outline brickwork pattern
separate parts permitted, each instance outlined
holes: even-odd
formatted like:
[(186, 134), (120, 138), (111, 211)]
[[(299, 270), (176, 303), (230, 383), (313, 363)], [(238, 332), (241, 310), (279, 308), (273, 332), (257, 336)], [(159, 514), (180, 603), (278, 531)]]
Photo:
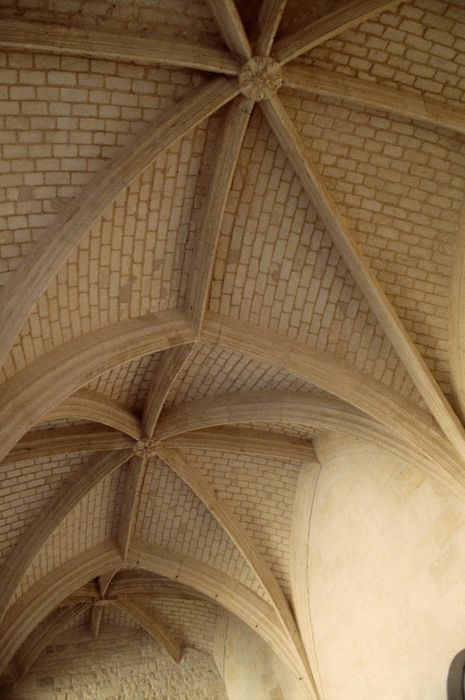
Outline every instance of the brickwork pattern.
[(114, 400), (132, 410), (138, 411), (142, 409), (144, 400), (150, 383), (157, 369), (161, 354), (156, 353), (119, 366), (114, 369), (104, 373), (85, 386), (88, 389), (96, 391)]
[(100, 630), (101, 629), (102, 631), (115, 626), (122, 627), (133, 630), (137, 630), (141, 628), (134, 619), (123, 611), (113, 606), (106, 606), (103, 610)]
[[(465, 140), (462, 134), (345, 103), (282, 90), (279, 94), (303, 142), (388, 297), (445, 393), (451, 395), (448, 358), (450, 282), (463, 205)], [(354, 281), (258, 108), (254, 110), (246, 133), (219, 234), (208, 305), (209, 310), (272, 331), (329, 354), (424, 407), (423, 401)], [(169, 107), (209, 77), (198, 72), (136, 63), (12, 50), (0, 52), (0, 288), (12, 277), (34, 242), (61, 211), (147, 125), (161, 120)], [(164, 152), (104, 211), (52, 279), (22, 329), (0, 374), (0, 382), (59, 345), (121, 320), (160, 310), (183, 308), (207, 197), (225, 108)], [(13, 698), (53, 700), (102, 697), (158, 697), (173, 700), (226, 700), (225, 690), (214, 669), (211, 653), (219, 607), (209, 601), (155, 598), (150, 604), (155, 615), (186, 648), (184, 659), (177, 668), (137, 624), (115, 608), (104, 608), (101, 639), (90, 641), (89, 612), (81, 614), (39, 660), (31, 674), (14, 689)], [(300, 63), (395, 88), (465, 108), (465, 8), (455, 0), (411, 0), (324, 43), (299, 58)], [(184, 458), (226, 504), (263, 555), (286, 595), (290, 598), (289, 554), (292, 513), (301, 462), (229, 452), (192, 449), (183, 451)], [(163, 461), (149, 460), (138, 499), (134, 537), (198, 560), (234, 578), (269, 603), (269, 598), (231, 539), (199, 499)], [(9, 18), (155, 37), (161, 34), (224, 48), (206, 0), (0, 0), (0, 21)], [(296, 391), (317, 397), (326, 393), (282, 369), (200, 341), (172, 386), (165, 407), (241, 392)], [(30, 567), (15, 595), (15, 601), (44, 576), (98, 543), (117, 537), (127, 470), (123, 467), (107, 477), (86, 496), (59, 527)], [(0, 491), (0, 564), (64, 481), (92, 459), (88, 454), (3, 464)], [(137, 359), (103, 374), (86, 385), (141, 415), (150, 381), (159, 369), (160, 354)], [(345, 0), (287, 0), (279, 37), (300, 28), (304, 22), (343, 6)], [(311, 440), (317, 432), (305, 426), (261, 422), (259, 417), (243, 426)], [(236, 1), (249, 34), (255, 25), (254, 4)], [(42, 421), (35, 429), (84, 424), (80, 419)]]
[[(281, 333), (346, 360), (363, 371), (409, 395), (417, 395), (409, 377), (322, 225), (295, 175), (287, 163), (268, 125), (256, 112), (249, 127), (229, 198), (227, 212), (222, 228), (211, 291), (210, 309)], [(307, 114), (302, 112), (301, 120), (307, 119)]]
[(7, 273), (15, 269), (31, 243), (50, 222), (68, 199), (77, 195), (85, 184), (117, 154), (119, 147), (125, 145), (150, 122), (163, 117), (163, 112), (200, 81), (193, 73), (180, 70), (136, 65), (107, 60), (2, 51), (0, 55), (0, 82), (2, 89), (0, 104), (0, 117), (2, 121), (0, 193), (2, 203), (2, 225), (14, 233), (2, 241), (2, 275), (0, 282), (4, 284)]
[(465, 141), (442, 130), (420, 126), (408, 120), (397, 120), (363, 110), (320, 100), (309, 100), (287, 95), (284, 102), (296, 120), (306, 148), (318, 165), (351, 229), (402, 321), (445, 391), (450, 394), (448, 352), (449, 294), (455, 243), (463, 202), (464, 175), (462, 165), (465, 153)]
[(294, 460), (236, 454), (219, 451), (191, 450), (182, 452), (190, 465), (207, 479), (216, 492), (217, 496), (229, 506), (238, 520), (248, 533), (263, 555), (284, 591), (290, 596), (289, 563), (289, 546), (294, 499), (301, 463)]
[(308, 393), (321, 393), (318, 388), (280, 369), (227, 349), (220, 348), (210, 343), (202, 343), (193, 349), (189, 362), (179, 374), (171, 389), (165, 404), (166, 408), (192, 401), (200, 400), (227, 393), (236, 393), (250, 391), (266, 391), (277, 390), (300, 391)]
[(162, 460), (156, 459), (149, 462), (140, 498), (134, 536), (148, 542), (191, 556), (235, 578), (260, 595), (267, 597), (250, 568), (220, 525), (201, 502), (175, 473)]
[[(183, 72), (111, 62), (44, 55), (0, 54), (0, 82), (8, 93), (0, 104), (0, 119), (4, 125), (0, 139), (5, 172), (0, 172), (0, 226), (5, 229), (0, 238), (0, 284), (4, 283), (6, 275), (15, 270), (31, 243), (54, 218), (69, 198), (76, 196), (84, 184), (116, 154), (120, 145), (124, 145), (149, 122), (161, 117), (164, 110), (196, 84), (195, 76)], [(122, 193), (107, 215), (84, 238), (33, 310), (2, 371), (4, 378), (56, 345), (111, 320), (145, 312), (169, 305), (168, 283), (176, 300), (185, 256), (189, 202), (188, 192), (178, 193), (173, 204), (173, 215), (169, 225), (167, 207), (175, 191), (173, 174), (182, 167), (177, 160), (183, 160), (186, 173), (179, 178), (178, 188), (195, 179), (186, 160), (192, 156), (189, 146), (194, 140), (201, 150), (201, 135), (199, 140), (189, 138), (159, 158), (157, 167), (150, 168), (126, 193)], [(25, 81), (24, 96), (14, 100), (10, 93), (23, 87), (21, 80)], [(182, 212), (183, 219), (178, 242), (173, 244)], [(98, 306), (90, 302), (96, 283)], [(126, 223), (123, 235), (121, 227), (125, 212), (132, 221)], [(152, 268), (158, 265), (159, 275), (151, 280)], [(141, 256), (140, 241), (147, 245), (145, 256)], [(133, 259), (134, 242), (140, 247)], [(29, 103), (25, 101), (27, 91), (31, 92)]]
[(89, 632), (81, 629), (71, 631), (59, 637), (38, 660), (30, 672), (4, 700), (90, 700), (94, 698), (136, 698), (140, 700), (148, 700), (155, 697), (161, 700), (227, 700), (224, 685), (217, 672), (212, 657), (196, 649), (186, 648), (180, 663), (176, 665), (145, 632), (117, 627), (102, 632), (98, 640), (92, 640)]
[[(158, 157), (132, 185), (122, 192), (76, 247), (33, 309), (2, 370), (5, 378), (39, 356), (68, 340), (116, 321), (183, 305), (192, 252), (202, 205), (208, 185), (209, 168), (220, 123), (218, 116), (214, 115)], [(164, 108), (147, 114), (150, 122), (163, 117), (163, 110), (199, 82), (194, 75), (186, 77), (184, 73), (173, 76), (168, 72), (165, 91), (156, 75), (150, 76)], [(146, 81), (145, 98), (152, 83)], [(114, 149), (107, 157), (118, 151)]]
[[(187, 245), (196, 179), (196, 162), (200, 162), (205, 126), (157, 159), (154, 166), (148, 169), (139, 180), (118, 197), (113, 205), (74, 251), (29, 318), (29, 331), (20, 339), (23, 347), (27, 336), (31, 338), (37, 356), (75, 337), (117, 321), (182, 306), (191, 251)], [(57, 317), (49, 312), (55, 304), (57, 309)]]
[[(152, 601), (142, 601), (144, 606), (153, 609), (153, 616), (173, 638), (184, 646), (196, 648), (209, 654), (213, 654), (213, 644), (217, 619), (219, 612), (218, 606), (208, 601), (196, 601), (156, 599)], [(139, 625), (129, 615), (113, 606), (106, 606), (104, 610), (101, 625), (101, 630), (106, 630), (107, 626), (115, 625), (139, 630)]]
[(84, 497), (65, 519), (45, 545), (27, 572), (18, 590), (17, 599), (38, 581), (70, 559), (84, 552), (92, 547), (109, 539), (114, 535), (114, 523), (120, 506), (123, 484), (122, 471), (118, 469), (106, 477)]
[(64, 455), (54, 458), (26, 459), (2, 466), (2, 476), (0, 484), (0, 537), (0, 562), (8, 555), (17, 542), (22, 533), (32, 524), (48, 501), (50, 501), (65, 481), (81, 470), (93, 457), (92, 452), (85, 455)]
[(309, 52), (300, 59), (304, 62), (355, 77), (391, 86), (399, 86), (404, 90), (451, 103), (463, 104), (465, 100), (465, 19), (461, 3), (442, 0), (416, 0), (401, 4), (396, 10), (384, 12), (377, 17), (341, 34)]
[(195, 648), (213, 655), (213, 646), (216, 626), (220, 610), (218, 606), (208, 601), (159, 600), (155, 600), (150, 603), (157, 617), (171, 632), (176, 637), (182, 640), (186, 646)]
[(5, 364), (5, 374), (20, 369), (27, 363), (64, 342), (113, 322), (182, 305), (191, 251), (187, 242), (191, 222), (197, 170), (199, 166), (205, 130), (204, 125), (158, 158), (133, 185), (122, 193), (71, 254), (30, 314), (27, 324), (12, 351), (12, 364)]

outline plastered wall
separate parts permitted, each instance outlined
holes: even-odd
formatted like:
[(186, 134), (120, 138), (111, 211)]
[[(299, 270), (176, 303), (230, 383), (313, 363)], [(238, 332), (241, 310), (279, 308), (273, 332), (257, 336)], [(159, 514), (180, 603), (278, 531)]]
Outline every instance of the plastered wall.
[(306, 700), (296, 680), (261, 638), (235, 616), (229, 615), (225, 626), (223, 670), (225, 684), (229, 700)]
[(118, 699), (145, 700), (227, 700), (223, 682), (219, 676), (211, 656), (192, 648), (185, 648), (181, 663), (177, 666), (144, 631), (120, 628), (105, 632), (94, 642), (85, 630), (68, 632), (42, 655), (28, 674), (11, 692), (0, 695), (1, 699), (22, 700), (114, 700)]
[(311, 614), (323, 700), (445, 700), (448, 668), (455, 654), (465, 646), (465, 506), (442, 486), (402, 460), (368, 443), (345, 437), (327, 436), (317, 440), (317, 449), (322, 465), (312, 513), (308, 569)]

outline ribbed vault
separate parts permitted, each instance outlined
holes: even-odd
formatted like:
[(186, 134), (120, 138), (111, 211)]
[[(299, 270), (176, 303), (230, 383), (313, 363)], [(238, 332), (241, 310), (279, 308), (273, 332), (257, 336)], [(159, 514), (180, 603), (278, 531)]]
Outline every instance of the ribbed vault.
[[(5, 67), (3, 156), (6, 168), (0, 175), (6, 234), (1, 242), (0, 341), (0, 435), (2, 506), (7, 514), (0, 544), (3, 584), (0, 591), (0, 669), (5, 680), (24, 676), (47, 645), (74, 626), (87, 626), (95, 639), (104, 625), (142, 626), (177, 664), (187, 644), (212, 654), (217, 618), (224, 607), (253, 627), (291, 669), (308, 698), (320, 699), (305, 614), (298, 605), (296, 513), (303, 505), (298, 483), (312, 490), (319, 467), (312, 439), (327, 431), (376, 442), (464, 497), (463, 355), (463, 264), (462, 223), (465, 110), (463, 94), (463, 10), (446, 6), (435, 14), (435, 2), (362, 0), (302, 3), (297, 0), (215, 1), (133, 3), (129, 22), (108, 2), (92, 16), (86, 3), (74, 11), (15, 0), (0, 10), (0, 48)], [(434, 62), (445, 42), (448, 60)]]

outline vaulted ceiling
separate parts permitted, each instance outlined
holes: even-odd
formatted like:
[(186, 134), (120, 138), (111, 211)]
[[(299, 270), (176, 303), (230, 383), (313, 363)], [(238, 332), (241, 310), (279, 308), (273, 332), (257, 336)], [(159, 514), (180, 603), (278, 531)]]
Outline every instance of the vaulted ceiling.
[[(290, 557), (295, 495), (302, 463), (318, 464), (312, 440), (326, 430), (369, 439), (401, 455), (463, 497), (465, 445), (464, 336), (465, 242), (461, 231), (465, 151), (465, 8), (437, 0), (387, 1), (211, 0), (158, 0), (130, 3), (8, 0), (0, 5), (0, 106), (2, 159), (0, 165), (0, 358), (2, 363), (0, 393), (1, 512), (0, 669), (25, 673), (43, 648), (75, 619), (97, 634), (110, 608), (142, 625), (178, 661), (185, 642), (210, 650), (219, 605), (252, 624), (296, 674), (309, 698), (319, 697), (295, 617)], [(175, 635), (165, 627), (172, 599), (178, 601)]]

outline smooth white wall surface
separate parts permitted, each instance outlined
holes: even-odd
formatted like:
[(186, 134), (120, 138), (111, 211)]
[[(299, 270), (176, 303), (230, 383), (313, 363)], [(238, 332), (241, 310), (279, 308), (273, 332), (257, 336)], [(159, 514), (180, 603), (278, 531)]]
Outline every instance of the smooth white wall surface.
[(225, 641), (224, 672), (224, 680), (229, 700), (306, 700), (300, 688), (297, 681), (263, 640), (241, 621), (233, 615), (229, 615)]
[(439, 484), (402, 460), (368, 443), (343, 436), (327, 435), (318, 439), (317, 448), (322, 467), (316, 491), (311, 523), (308, 568), (312, 624), (324, 700), (445, 700), (448, 668), (455, 654), (465, 646), (465, 504)]

